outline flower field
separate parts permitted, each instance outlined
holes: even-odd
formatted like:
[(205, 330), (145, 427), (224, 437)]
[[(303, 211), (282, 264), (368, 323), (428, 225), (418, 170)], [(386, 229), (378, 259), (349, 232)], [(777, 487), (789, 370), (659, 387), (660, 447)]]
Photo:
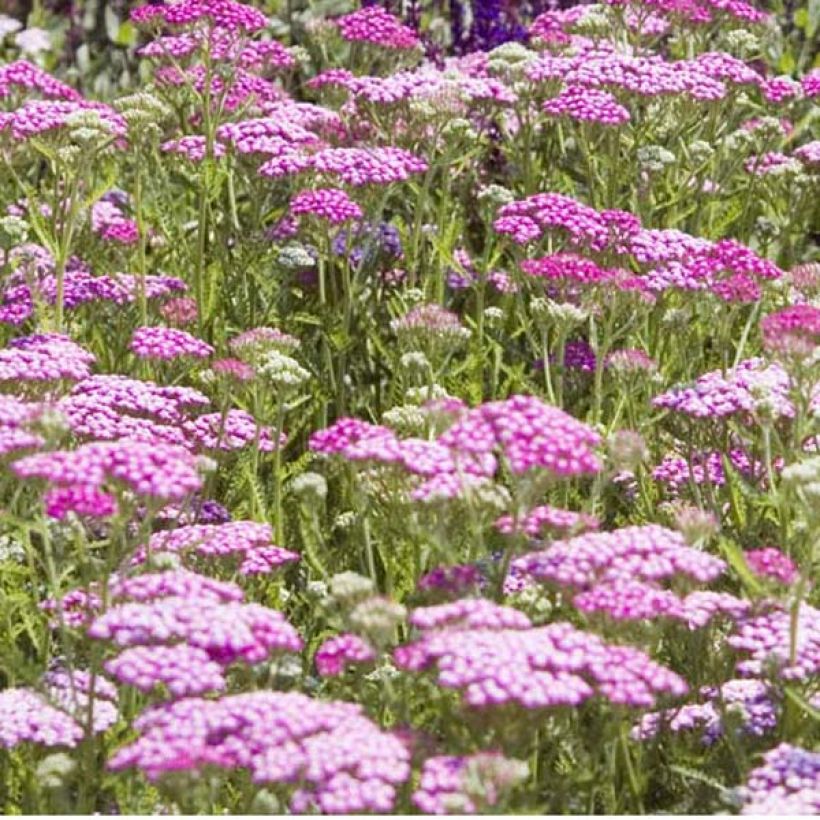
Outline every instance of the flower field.
[(0, 16), (0, 804), (5, 814), (820, 814), (820, 69), (820, 3), (741, 0), (603, 0), (599, 3), (164, 0), (37, 3)]

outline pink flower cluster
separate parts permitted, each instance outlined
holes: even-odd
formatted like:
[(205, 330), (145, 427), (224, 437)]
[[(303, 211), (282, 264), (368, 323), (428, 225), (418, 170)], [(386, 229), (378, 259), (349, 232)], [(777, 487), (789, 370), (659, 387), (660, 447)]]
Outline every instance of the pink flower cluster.
[(95, 360), (94, 356), (62, 334), (50, 333), (15, 338), (9, 343), (9, 347), (0, 350), (0, 382), (6, 382), (18, 387), (21, 383), (50, 383), (62, 381), (78, 381), (90, 375), (90, 368)]
[(104, 240), (116, 242), (125, 245), (132, 245), (139, 241), (139, 230), (136, 222), (126, 217), (122, 209), (114, 202), (104, 199), (95, 203), (91, 209), (91, 219), (92, 231)]
[(391, 429), (352, 419), (341, 419), (329, 428), (315, 433), (310, 438), (311, 449), (325, 455), (339, 455), (350, 461), (370, 460), (401, 467), (409, 473), (427, 479), (410, 493), (415, 500), (456, 496), (473, 485), (485, 482), (495, 474), (497, 467), (496, 450), (500, 451), (512, 473), (521, 474), (531, 469), (543, 469), (559, 479), (595, 473), (601, 467), (594, 450), (601, 440), (593, 430), (560, 410), (529, 396), (514, 396), (506, 400), (488, 403), (461, 413), (450, 427), (434, 441), (413, 438), (400, 440)]
[(511, 472), (515, 474), (522, 474), (534, 468), (546, 470), (558, 479), (597, 473), (601, 466), (594, 449), (600, 444), (600, 437), (593, 429), (557, 408), (547, 404), (536, 397), (519, 395), (504, 400), (486, 403), (465, 413), (437, 439), (439, 443), (457, 452), (484, 459), (497, 449), (501, 451)]
[(0, 132), (9, 129), (13, 139), (19, 142), (58, 129), (70, 127), (78, 115), (94, 113), (97, 117), (101, 128), (112, 137), (123, 138), (127, 133), (127, 123), (123, 117), (106, 104), (73, 99), (28, 101), (12, 112), (0, 114)]
[(257, 72), (282, 70), (292, 68), (295, 62), (291, 52), (277, 40), (249, 41), (243, 33), (217, 26), (208, 30), (196, 29), (177, 34), (159, 36), (138, 50), (139, 56), (165, 61), (169, 59), (179, 61), (201, 51), (208, 51), (212, 60), (235, 64), (239, 67)]
[[(425, 632), (415, 641), (398, 647), (394, 652), (395, 662), (400, 668), (416, 672), (438, 668), (437, 683), (444, 688), (460, 690), (466, 705), (477, 709), (511, 703), (529, 710), (559, 706), (577, 706), (596, 695), (616, 704), (638, 707), (652, 706), (659, 695), (684, 695), (688, 688), (679, 676), (651, 660), (645, 653), (632, 647), (607, 644), (596, 635), (578, 630), (568, 623), (559, 622), (540, 627), (530, 627), (524, 614), (502, 606), (495, 612), (484, 611), (443, 626), (440, 616), (432, 619), (433, 628)], [(470, 618), (480, 626), (469, 626)], [(502, 626), (511, 620), (514, 627)]]
[[(74, 436), (97, 441), (112, 441), (128, 439), (177, 445), (194, 452), (225, 452), (244, 448), (255, 444), (263, 451), (275, 450), (272, 431), (256, 422), (246, 411), (231, 408), (224, 412), (193, 416), (194, 412), (210, 404), (207, 397), (194, 389), (178, 386), (160, 386), (148, 381), (140, 381), (116, 375), (101, 375), (85, 379), (75, 386), (71, 393), (57, 402), (56, 408), (64, 416)], [(287, 439), (280, 434), (280, 447)]]
[(114, 770), (138, 767), (153, 781), (173, 771), (196, 771), (205, 766), (248, 769), (255, 783), (301, 784), (291, 799), (291, 812), (302, 813), (312, 809), (324, 814), (337, 814), (391, 811), (396, 797), (396, 788), (410, 777), (409, 753), (401, 739), (381, 730), (361, 713), (361, 707), (350, 703), (317, 701), (299, 693), (256, 692), (209, 700), (192, 698), (150, 708), (134, 721), (139, 737), (116, 753), (108, 765)]
[(333, 188), (326, 189), (304, 190), (294, 196), (290, 205), (290, 214), (296, 217), (304, 215), (310, 215), (333, 224), (342, 224), (351, 220), (357, 220), (363, 217), (362, 209), (342, 190)]
[(791, 558), (775, 547), (766, 547), (760, 549), (745, 551), (744, 557), (747, 564), (754, 574), (760, 577), (770, 579), (786, 585), (792, 584), (799, 579), (799, 568)]
[[(23, 742), (52, 747), (75, 747), (84, 737), (83, 725), (87, 723), (92, 687), (92, 679), (89, 673), (81, 670), (70, 672), (58, 667), (45, 673), (40, 681), (43, 694), (28, 688), (9, 688), (0, 692), (0, 746), (10, 750)], [(94, 702), (91, 724), (94, 733), (104, 731), (118, 721), (117, 693), (115, 687), (101, 676), (93, 679)]]
[(138, 357), (144, 359), (169, 360), (180, 358), (206, 358), (213, 354), (214, 350), (209, 344), (180, 329), (164, 327), (140, 327), (134, 331), (129, 348)]
[(0, 99), (9, 98), (18, 89), (38, 92), (46, 98), (69, 101), (78, 101), (82, 100), (82, 95), (74, 89), (58, 80), (39, 67), (26, 60), (17, 60), (0, 67)]
[(384, 185), (408, 180), (411, 174), (422, 173), (427, 170), (427, 161), (407, 151), (396, 146), (361, 148), (326, 148), (313, 153), (300, 156), (293, 166), (293, 158), (288, 157), (288, 163), (283, 163), (282, 158), (278, 157), (261, 166), (259, 171), (262, 176), (277, 177), (297, 171), (313, 170), (320, 177), (338, 178), (345, 183), (354, 187), (369, 185)]
[(510, 535), (516, 532), (520, 532), (532, 538), (577, 535), (585, 531), (598, 530), (600, 523), (596, 517), (586, 513), (580, 513), (558, 508), (548, 505), (541, 505), (531, 509), (516, 523), (512, 515), (503, 515), (495, 521), (495, 528), (501, 533)]
[(798, 304), (784, 308), (766, 316), (760, 321), (764, 345), (770, 352), (790, 356), (810, 357), (820, 345), (820, 308), (805, 304)]
[(58, 451), (34, 454), (18, 460), (10, 467), (13, 473), (23, 479), (40, 479), (58, 486), (100, 488), (111, 485), (118, 485), (145, 499), (168, 501), (181, 501), (200, 489), (202, 483), (197, 457), (181, 447), (127, 440), (114, 442), (96, 442), (83, 445), (72, 451)]
[(185, 557), (204, 559), (236, 557), (240, 561), (239, 570), (240, 575), (268, 574), (284, 565), (300, 560), (298, 554), (272, 544), (273, 534), (270, 525), (249, 521), (235, 521), (222, 524), (193, 524), (155, 533), (150, 538), (147, 547), (138, 550), (133, 561), (138, 564), (144, 562), (150, 554), (164, 553), (181, 554)]
[(419, 39), (414, 31), (380, 6), (372, 5), (338, 18), (334, 21), (338, 28), (343, 39), (352, 42), (363, 42), (394, 50), (405, 50), (414, 49), (419, 46)]
[[(302, 646), (301, 639), (281, 613), (254, 603), (243, 603), (235, 598), (242, 596), (238, 587), (220, 585), (186, 570), (161, 573), (157, 578), (146, 576), (150, 583), (139, 586), (133, 600), (115, 605), (94, 619), (88, 630), (89, 638), (110, 641), (120, 647), (171, 645), (180, 644), (202, 650), (211, 660), (224, 666), (237, 662), (256, 664), (264, 661), (274, 652), (298, 652)], [(138, 678), (153, 668), (158, 676), (163, 674), (162, 653), (145, 652), (128, 655), (130, 662), (114, 663), (111, 668)], [(208, 667), (197, 661), (193, 671), (180, 667), (178, 687), (202, 693), (214, 679)], [(118, 598), (130, 598), (128, 582), (119, 585)], [(207, 673), (204, 680), (193, 675), (195, 671)], [(142, 677), (140, 687), (148, 685)], [(159, 677), (155, 683), (166, 682)]]
[(347, 666), (365, 664), (375, 660), (376, 656), (375, 652), (368, 642), (356, 635), (347, 633), (326, 639), (317, 650), (314, 658), (317, 670), (321, 677), (337, 677), (343, 674)]
[(568, 86), (561, 91), (559, 95), (548, 100), (543, 106), (544, 112), (551, 116), (564, 117), (585, 122), (595, 122), (603, 125), (612, 126), (622, 125), (630, 120), (630, 113), (610, 92), (579, 86)]
[(159, 6), (151, 4), (137, 7), (131, 11), (131, 20), (137, 24), (154, 25), (161, 23), (171, 26), (189, 26), (203, 23), (219, 27), (230, 32), (254, 33), (266, 27), (268, 21), (264, 14), (251, 6), (229, 0), (180, 0), (172, 4)]
[(45, 746), (59, 746), (74, 747), (83, 739), (83, 732), (80, 726), (69, 714), (51, 705), (40, 695), (31, 689), (19, 688), (10, 688), (0, 692), (0, 746), (10, 749), (24, 742), (29, 742)]

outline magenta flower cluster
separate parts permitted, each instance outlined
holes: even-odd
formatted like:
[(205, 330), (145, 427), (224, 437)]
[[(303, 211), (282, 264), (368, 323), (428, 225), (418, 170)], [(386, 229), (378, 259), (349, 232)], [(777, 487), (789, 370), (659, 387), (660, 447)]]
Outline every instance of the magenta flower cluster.
[(349, 703), (315, 700), (299, 693), (254, 692), (211, 700), (189, 698), (147, 709), (135, 722), (138, 738), (118, 751), (108, 764), (115, 770), (137, 767), (153, 780), (173, 771), (196, 771), (207, 766), (229, 769), (247, 769), (256, 784), (301, 784), (292, 794), (290, 809), (296, 814), (313, 810), (323, 814), (382, 813), (393, 808), (397, 789), (410, 775), (409, 752), (400, 738), (381, 730), (361, 713), (361, 707)]

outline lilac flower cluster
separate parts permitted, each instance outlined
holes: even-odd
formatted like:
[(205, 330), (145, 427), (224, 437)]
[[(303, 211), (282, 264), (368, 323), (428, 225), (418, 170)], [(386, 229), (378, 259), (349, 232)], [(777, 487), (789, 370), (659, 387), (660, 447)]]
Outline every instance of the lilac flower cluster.
[(794, 408), (789, 397), (790, 381), (787, 372), (778, 364), (768, 364), (758, 357), (740, 362), (731, 372), (712, 371), (701, 376), (690, 386), (674, 388), (654, 398), (652, 404), (696, 419), (722, 420), (735, 416), (751, 417), (765, 406), (768, 412), (776, 418), (791, 418), (794, 414)]
[[(71, 310), (90, 303), (107, 302), (120, 306), (134, 303), (137, 299), (140, 287), (144, 285), (146, 299), (152, 300), (185, 290), (185, 285), (179, 278), (155, 275), (147, 275), (140, 283), (134, 275), (122, 274), (93, 276), (83, 265), (69, 263), (63, 279), (63, 302), (65, 310)], [(47, 271), (33, 280), (18, 271), (10, 276), (3, 291), (0, 303), (0, 322), (16, 325), (20, 325), (34, 314), (36, 303), (54, 305), (57, 297), (57, 280), (53, 273), (53, 262), (49, 258)], [(130, 228), (122, 232), (117, 234), (123, 239)]]
[(573, 607), (586, 614), (603, 613), (613, 620), (639, 620), (669, 618), (681, 621), (693, 629), (701, 628), (719, 615), (735, 619), (748, 613), (749, 603), (730, 594), (697, 590), (684, 597), (659, 585), (663, 581), (678, 581), (688, 578), (702, 583), (714, 580), (725, 570), (725, 562), (688, 545), (681, 533), (656, 525), (629, 527), (606, 533), (590, 533), (554, 543), (544, 550), (524, 555), (512, 561), (504, 589), (509, 594), (528, 588), (535, 580), (574, 590)]
[(44, 674), (40, 682), (41, 693), (29, 688), (8, 688), (0, 693), (0, 746), (9, 749), (26, 742), (49, 747), (75, 747), (83, 738), (85, 734), (83, 727), (89, 716), (92, 688), (94, 694), (93, 713), (91, 717), (91, 727), (94, 734), (104, 731), (118, 721), (117, 691), (110, 681), (82, 670), (68, 671), (59, 666)]
[(26, 402), (11, 396), (0, 394), (0, 457), (25, 450), (38, 449), (46, 442), (39, 433), (34, 432), (28, 428), (32, 422), (36, 422), (45, 408), (38, 402)]
[(84, 485), (75, 485), (63, 487), (52, 487), (45, 492), (43, 498), (44, 508), (47, 515), (54, 519), (61, 520), (72, 514), (85, 518), (107, 518), (116, 514), (118, 510), (116, 499), (112, 494), (103, 491), (96, 487)]
[(718, 451), (695, 452), (688, 459), (678, 455), (667, 455), (652, 471), (652, 477), (663, 484), (667, 490), (674, 495), (692, 484), (719, 487), (724, 486), (727, 480), (724, 459), (738, 474), (753, 484), (761, 484), (764, 480), (765, 467), (759, 461), (753, 460), (745, 450), (738, 447), (734, 447), (725, 453)]
[(0, 692), (0, 745), (10, 750), (24, 741), (46, 746), (75, 746), (83, 739), (83, 732), (78, 723), (68, 714), (62, 710), (56, 708), (33, 690), (21, 688), (10, 688)]
[(132, 245), (139, 241), (139, 231), (137, 223), (133, 220), (126, 217), (121, 207), (113, 201), (101, 199), (91, 207), (91, 221), (92, 231), (102, 239), (108, 241), (116, 242), (123, 245)]
[(700, 741), (705, 745), (712, 745), (725, 734), (724, 716), (732, 716), (739, 721), (739, 728), (743, 733), (757, 737), (769, 734), (778, 726), (779, 706), (774, 692), (768, 684), (759, 680), (746, 680), (740, 679), (727, 681), (719, 687), (704, 687), (699, 691), (704, 702), (686, 704), (678, 708), (646, 713), (632, 731), (632, 738), (638, 740), (647, 740), (655, 737), (663, 730), (675, 733), (697, 730), (702, 732)]
[[(307, 156), (300, 165), (300, 170), (312, 169), (317, 175), (324, 177), (337, 178), (349, 185), (356, 187), (373, 184), (378, 185), (386, 185), (391, 183), (405, 181), (413, 174), (422, 173), (428, 169), (426, 161), (404, 149), (389, 146), (385, 147), (355, 148), (327, 148)], [(275, 160), (259, 168), (261, 175), (281, 176), (281, 164)]]
[(169, 59), (179, 61), (203, 51), (209, 51), (211, 60), (232, 63), (241, 68), (261, 72), (274, 71), (292, 68), (295, 62), (294, 58), (290, 51), (277, 40), (249, 41), (243, 32), (228, 29), (221, 26), (217, 26), (210, 29), (195, 29), (176, 34), (159, 36), (138, 50), (139, 56), (165, 61)]
[(412, 491), (411, 497), (416, 500), (454, 497), (495, 475), (498, 464), (495, 451), (500, 450), (513, 474), (522, 474), (532, 469), (542, 469), (559, 479), (596, 473), (600, 466), (594, 449), (601, 440), (593, 430), (560, 410), (529, 396), (514, 396), (506, 400), (488, 403), (460, 414), (457, 420), (433, 442), (420, 439), (399, 439), (391, 429), (352, 419), (341, 419), (328, 429), (314, 433), (310, 440), (311, 450), (328, 455), (339, 455), (351, 461), (369, 460), (402, 467), (408, 472), (426, 479)]
[(542, 469), (558, 478), (595, 474), (601, 467), (594, 449), (601, 443), (598, 434), (585, 424), (532, 396), (513, 396), (506, 400), (486, 403), (465, 413), (439, 437), (438, 442), (458, 452), (478, 457), (490, 455), (497, 447), (502, 452), (511, 473), (522, 474), (534, 468)]
[(127, 649), (104, 664), (106, 672), (114, 678), (149, 694), (159, 685), (166, 688), (171, 696), (176, 698), (223, 691), (226, 686), (223, 668), (203, 649), (185, 643), (172, 646), (139, 646)]
[[(51, 703), (67, 712), (79, 722), (84, 724), (87, 720), (91, 709), (91, 727), (93, 733), (105, 732), (119, 720), (118, 694), (115, 686), (108, 680), (100, 675), (93, 675), (85, 670), (76, 670), (70, 671), (58, 665), (45, 673), (41, 680), (45, 694)], [(93, 705), (91, 696), (93, 691)]]
[(724, 239), (714, 242), (689, 235), (677, 230), (644, 229), (638, 217), (626, 211), (614, 210), (598, 211), (566, 195), (554, 193), (540, 193), (502, 206), (494, 223), (495, 230), (502, 235), (509, 235), (515, 244), (524, 245), (538, 241), (546, 235), (564, 240), (572, 250), (585, 250), (593, 254), (605, 252), (636, 263), (644, 269), (640, 276), (631, 276), (616, 272), (602, 271), (594, 263), (586, 265), (567, 254), (522, 263), (522, 269), (531, 274), (551, 278), (575, 278), (581, 281), (607, 281), (611, 276), (622, 289), (659, 292), (672, 288), (687, 290), (710, 290), (725, 301), (744, 301), (748, 297), (759, 298), (760, 282), (781, 278), (783, 272), (775, 265), (734, 240)]
[(803, 358), (813, 355), (820, 343), (820, 308), (805, 304), (797, 304), (782, 309), (768, 315), (761, 320), (761, 328), (764, 345), (771, 353)]
[(555, 542), (545, 550), (528, 554), (515, 560), (512, 565), (516, 572), (528, 574), (538, 580), (581, 589), (588, 588), (602, 581), (638, 579), (651, 583), (683, 576), (702, 583), (709, 582), (720, 576), (727, 566), (722, 560), (688, 546), (680, 533), (654, 524), (640, 526), (631, 526), (610, 532), (590, 533)]
[(123, 117), (105, 104), (80, 100), (61, 100), (28, 101), (12, 112), (0, 114), (0, 132), (9, 130), (14, 142), (23, 142), (33, 137), (60, 129), (70, 129), (73, 123), (86, 116), (93, 116), (95, 124), (99, 126), (100, 134), (115, 138), (124, 138), (127, 133), (127, 124)]
[(394, 805), (397, 787), (410, 777), (409, 752), (400, 738), (383, 731), (363, 715), (359, 706), (350, 703), (317, 701), (299, 693), (256, 692), (210, 700), (191, 698), (147, 709), (134, 723), (140, 737), (114, 754), (108, 765), (115, 770), (137, 767), (153, 780), (173, 771), (196, 771), (205, 766), (248, 769), (254, 783), (302, 784), (292, 797), (290, 810), (298, 814), (312, 809), (325, 814), (336, 814), (389, 811)]
[(741, 812), (746, 815), (810, 816), (820, 813), (820, 753), (804, 749), (786, 743), (782, 743), (765, 754), (763, 764), (750, 772), (745, 784), (739, 791), (743, 804)]
[(445, 755), (428, 758), (423, 765), (417, 789), (413, 793), (412, 800), (419, 810), (426, 814), (478, 814), (481, 808), (493, 808), (509, 789), (521, 782), (529, 774), (527, 765), (519, 761), (511, 760), (498, 753), (490, 752), (481, 752), (473, 755), (462, 757)]
[(775, 606), (761, 613), (749, 612), (747, 616), (739, 620), (735, 629), (727, 640), (728, 645), (738, 652), (748, 653), (750, 657), (739, 662), (736, 667), (739, 675), (759, 677), (771, 671), (786, 680), (805, 680), (817, 675), (820, 670), (820, 611), (804, 602), (799, 608), (793, 624), (790, 610)]

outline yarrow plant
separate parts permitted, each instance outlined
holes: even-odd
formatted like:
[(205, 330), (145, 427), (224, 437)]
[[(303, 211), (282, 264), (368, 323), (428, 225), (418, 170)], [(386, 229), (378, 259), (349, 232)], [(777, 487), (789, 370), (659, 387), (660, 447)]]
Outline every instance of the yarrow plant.
[(744, 0), (479, 0), (300, 3), (251, 0), (100, 3), (80, 16), (55, 3), (18, 4), (0, 18), (0, 800), (5, 814), (817, 814), (820, 645), (820, 263), (816, 243), (819, 160), (815, 107), (820, 88), (811, 3)]

